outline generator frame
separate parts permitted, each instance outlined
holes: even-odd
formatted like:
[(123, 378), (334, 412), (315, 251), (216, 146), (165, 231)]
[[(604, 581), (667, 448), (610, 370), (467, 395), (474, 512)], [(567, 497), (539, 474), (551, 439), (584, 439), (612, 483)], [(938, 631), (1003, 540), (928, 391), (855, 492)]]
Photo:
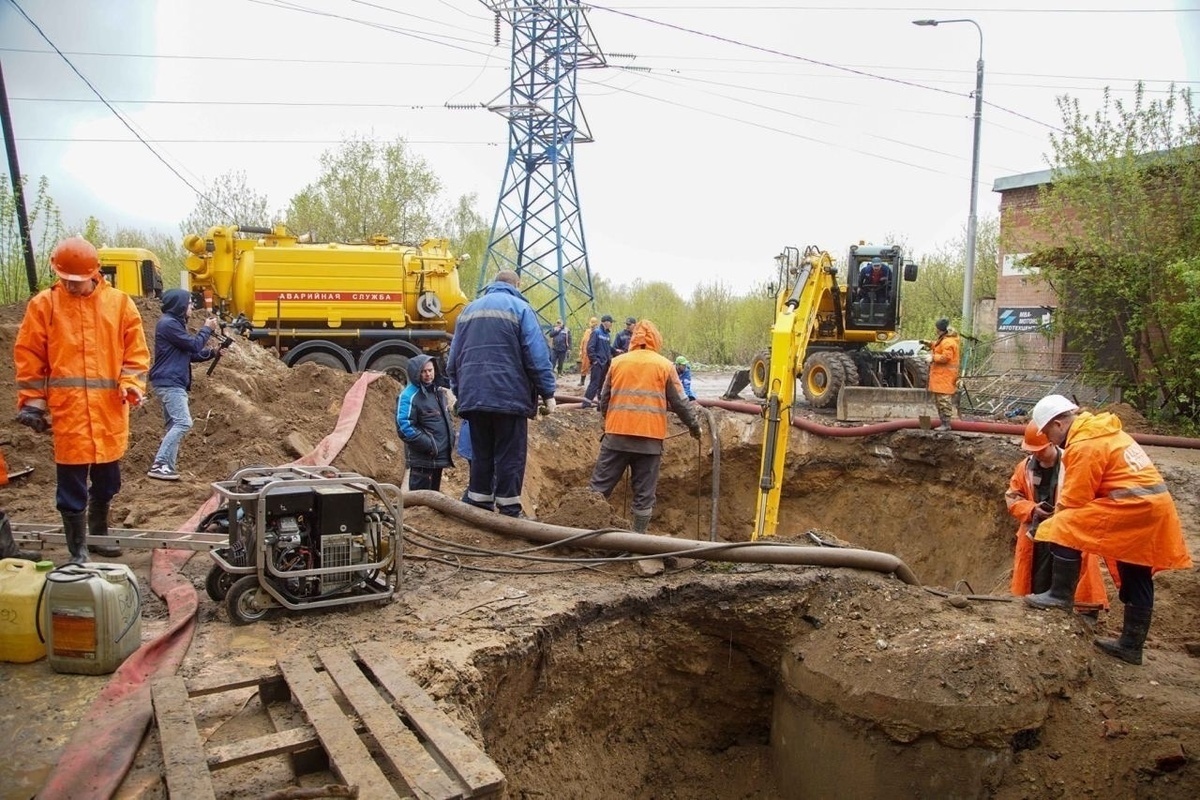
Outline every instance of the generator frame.
[[(327, 468), (290, 466), (284, 467), (247, 467), (235, 472), (231, 478), (210, 484), (220, 501), (217, 511), (226, 510), (228, 522), (228, 547), (213, 549), (209, 553), (214, 563), (205, 585), (211, 599), (225, 602), (234, 624), (247, 624), (261, 619), (272, 608), (281, 607), (291, 610), (333, 607), (363, 602), (387, 603), (396, 595), (401, 563), (402, 491), (394, 484), (382, 484), (360, 474)], [(273, 544), (265, 535), (268, 519), (268, 497), (303, 487), (346, 486), (376, 500), (382, 513), (362, 531), (369, 553), (375, 560), (361, 563), (282, 571), (275, 567), (270, 550)], [(309, 598), (288, 598), (279, 586), (286, 580), (339, 575), (356, 576), (347, 592)], [(246, 491), (247, 480), (268, 479), (256, 490)], [(239, 519), (238, 511), (253, 515), (253, 525)], [(374, 573), (370, 579), (360, 580), (362, 573)]]

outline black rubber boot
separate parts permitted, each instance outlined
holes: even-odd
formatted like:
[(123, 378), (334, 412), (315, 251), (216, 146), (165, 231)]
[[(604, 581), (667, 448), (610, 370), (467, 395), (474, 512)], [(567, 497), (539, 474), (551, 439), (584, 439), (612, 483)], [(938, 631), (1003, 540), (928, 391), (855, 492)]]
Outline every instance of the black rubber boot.
[(1082, 561), (1080, 557), (1070, 561), (1054, 554), (1052, 564), (1051, 588), (1047, 591), (1037, 594), (1030, 594), (1023, 597), (1028, 606), (1039, 609), (1063, 609), (1069, 611), (1073, 610), (1075, 592), (1080, 576)]
[(951, 419), (947, 417), (940, 417), (940, 424), (937, 430), (942, 431), (948, 431), (952, 430)]
[(10, 522), (6, 513), (0, 511), (0, 559), (12, 558), (33, 561), (41, 560), (41, 553), (34, 551), (27, 551), (19, 549), (14, 540)]
[(652, 517), (652, 513), (640, 513), (634, 512), (632, 515), (632, 531), (643, 534), (647, 533), (650, 522)]
[(69, 563), (76, 564), (82, 564), (87, 562), (86, 527), (87, 523), (86, 512), (61, 512), (61, 516), (69, 554)]
[(1148, 608), (1126, 605), (1124, 610), (1123, 629), (1119, 639), (1097, 638), (1093, 641), (1096, 647), (1106, 653), (1130, 664), (1139, 665), (1143, 664), (1143, 648), (1152, 621), (1152, 608)]
[[(88, 535), (93, 536), (108, 536), (109, 504), (102, 504), (93, 502), (88, 505), (87, 520)], [(87, 545), (88, 552), (105, 557), (119, 557), (124, 553), (120, 547), (101, 545)]]

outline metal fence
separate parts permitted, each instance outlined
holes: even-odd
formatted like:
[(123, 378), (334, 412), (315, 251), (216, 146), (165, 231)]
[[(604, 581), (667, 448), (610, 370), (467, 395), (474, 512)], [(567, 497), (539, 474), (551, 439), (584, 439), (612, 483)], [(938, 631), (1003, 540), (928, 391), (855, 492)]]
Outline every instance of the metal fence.
[(964, 414), (1010, 419), (1027, 416), (1035, 403), (1046, 394), (1063, 394), (1081, 405), (1097, 406), (1120, 401), (1120, 391), (1111, 375), (1090, 375), (1085, 383), (1082, 371), (1083, 356), (1079, 353), (1068, 353), (1023, 351), (993, 353), (970, 374), (960, 377), (961, 390), (959, 400), (960, 409)]

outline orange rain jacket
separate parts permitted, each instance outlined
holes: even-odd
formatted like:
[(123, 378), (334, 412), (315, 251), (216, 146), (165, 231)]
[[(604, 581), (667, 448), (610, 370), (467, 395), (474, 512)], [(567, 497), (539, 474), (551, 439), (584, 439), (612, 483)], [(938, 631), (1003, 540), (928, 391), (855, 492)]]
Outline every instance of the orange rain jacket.
[(674, 364), (659, 354), (662, 344), (661, 335), (653, 323), (645, 320), (637, 323), (632, 334), (629, 351), (613, 358), (601, 393), (600, 407), (604, 415), (606, 434), (662, 440), (666, 438), (668, 423), (668, 402), (672, 396), (677, 402), (671, 405), (690, 428), (696, 425), (694, 414), (687, 403)]
[(14, 348), (19, 408), (29, 404), (48, 409), (52, 424), (56, 464), (97, 464), (118, 461), (127, 451), (129, 431), (129, 407), (125, 401), (126, 389), (135, 388), (144, 393), (150, 359), (140, 315), (130, 297), (101, 279), (88, 297), (71, 296), (57, 283), (29, 300)]
[(588, 343), (593, 332), (596, 326), (590, 326), (585, 331), (582, 337), (580, 348), (581, 375), (586, 376), (590, 373), (590, 360), (587, 351)]
[(957, 390), (957, 381), (960, 359), (960, 338), (957, 332), (951, 330), (939, 337), (931, 346), (932, 360), (930, 367), (928, 388), (930, 392), (940, 394), (954, 394)]
[[(1011, 590), (1014, 595), (1021, 596), (1031, 593), (1034, 542), (1027, 534), (1036, 495), (1033, 483), (1033, 472), (1037, 457), (1030, 455), (1019, 462), (1014, 469), (1005, 500), (1009, 512), (1019, 523), (1016, 538)], [(1075, 595), (1075, 606), (1101, 607), (1107, 609), (1109, 604), (1098, 557), (1086, 552), (1082, 554), (1081, 576)], [(1062, 478), (1060, 461), (1060, 487)]]
[(1120, 561), (1158, 569), (1189, 569), (1193, 565), (1185, 544), (1177, 511), (1161, 475), (1143, 449), (1123, 430), (1119, 418), (1109, 413), (1079, 412), (1068, 433), (1063, 461), (1063, 475), (1055, 514), (1039, 525), (1036, 536), (1037, 541), (1048, 541)]

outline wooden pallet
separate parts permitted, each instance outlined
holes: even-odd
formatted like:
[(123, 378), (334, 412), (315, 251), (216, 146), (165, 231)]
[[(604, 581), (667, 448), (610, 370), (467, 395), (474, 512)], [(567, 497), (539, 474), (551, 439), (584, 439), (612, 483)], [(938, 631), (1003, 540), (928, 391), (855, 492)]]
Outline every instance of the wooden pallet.
[[(402, 796), (362, 741), (365, 734), (375, 742), (392, 775), (399, 775), (404, 785), (398, 788), (424, 800), (501, 797), (506, 780), (493, 761), (438, 708), (434, 702), (408, 674), (402, 662), (376, 642), (345, 649), (328, 647), (317, 652), (317, 667), (308, 656), (298, 655), (279, 660), (277, 672), (245, 680), (208, 685), (186, 682), (177, 676), (160, 677), (151, 687), (161, 742), (168, 796), (189, 800), (216, 800), (210, 772), (270, 756), (289, 755), (297, 775), (329, 768), (345, 785), (358, 787), (358, 797), (383, 800)], [(189, 698), (256, 686), (278, 732), (207, 749), (199, 736)], [(353, 710), (351, 715), (343, 711), (339, 701)]]

